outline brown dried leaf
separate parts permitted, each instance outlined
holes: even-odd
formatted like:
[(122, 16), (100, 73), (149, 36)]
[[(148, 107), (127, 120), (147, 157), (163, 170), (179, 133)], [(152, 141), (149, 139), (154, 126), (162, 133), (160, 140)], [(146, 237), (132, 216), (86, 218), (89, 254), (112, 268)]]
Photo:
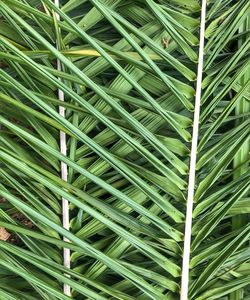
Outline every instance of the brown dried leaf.
[(0, 228), (0, 240), (7, 241), (9, 239), (10, 235), (10, 234), (5, 228), (1, 227)]

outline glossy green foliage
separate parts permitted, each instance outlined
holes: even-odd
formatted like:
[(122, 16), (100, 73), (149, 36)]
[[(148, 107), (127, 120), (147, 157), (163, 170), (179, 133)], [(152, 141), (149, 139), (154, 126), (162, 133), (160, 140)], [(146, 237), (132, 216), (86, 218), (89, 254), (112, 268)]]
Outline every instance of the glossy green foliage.
[[(9, 241), (0, 241), (0, 299), (45, 300), (66, 299), (118, 299), (122, 300), (179, 299), (187, 194), (199, 41), (200, 3), (195, 0), (138, 0), (134, 1), (108, 0), (64, 0), (58, 9), (51, 0), (0, 0), (0, 7), (0, 189), (0, 226), (12, 234)], [(249, 231), (249, 133), (250, 129), (249, 112), (250, 89), (249, 64), (249, 27), (250, 1), (210, 0), (207, 4), (202, 98), (196, 171), (196, 187), (194, 201), (190, 272), (189, 298), (193, 300), (221, 299), (226, 300), (248, 299), (250, 274)], [(62, 197), (70, 202), (70, 232), (64, 229), (61, 221), (62, 211), (61, 207)], [(60, 130), (67, 134), (67, 156), (60, 154), (59, 139)], [(63, 266), (63, 248), (71, 249), (71, 270)], [(68, 165), (68, 182), (61, 180), (60, 167), (61, 161)], [(63, 294), (63, 283), (71, 287), (72, 297)], [(62, 117), (58, 111), (60, 105), (66, 107), (66, 118)], [(58, 101), (58, 89), (64, 92), (65, 102)], [(61, 60), (62, 70), (57, 69), (56, 60)]]

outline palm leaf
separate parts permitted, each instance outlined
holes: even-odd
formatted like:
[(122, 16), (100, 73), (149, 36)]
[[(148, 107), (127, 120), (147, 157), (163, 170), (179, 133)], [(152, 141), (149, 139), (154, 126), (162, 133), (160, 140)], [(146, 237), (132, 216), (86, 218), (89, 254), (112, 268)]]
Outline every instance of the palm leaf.
[(197, 1), (161, 0), (157, 1), (75, 0), (56, 2), (49, 0), (2, 0), (0, 4), (1, 25), (0, 32), (0, 132), (0, 225), (10, 236), (7, 241), (0, 241), (0, 299), (127, 299), (181, 299), (249, 299), (249, 289), (249, 171), (249, 19), (250, 5), (248, 0)]

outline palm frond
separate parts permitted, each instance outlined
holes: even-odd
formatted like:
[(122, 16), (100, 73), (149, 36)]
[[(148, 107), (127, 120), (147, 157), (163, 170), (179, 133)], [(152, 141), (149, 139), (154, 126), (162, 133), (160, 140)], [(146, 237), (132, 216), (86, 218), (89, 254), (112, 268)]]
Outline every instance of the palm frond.
[[(0, 237), (0, 299), (42, 299), (118, 299), (123, 300), (170, 299), (219, 299), (236, 300), (249, 298), (249, 172), (249, 19), (250, 1), (213, 0), (202, 3), (195, 0), (122, 1), (118, 0), (77, 0), (61, 1), (60, 5), (51, 0), (1, 0), (0, 5), (0, 133), (0, 227), (8, 236), (5, 241)], [(63, 254), (64, 248), (70, 256), (70, 267)], [(61, 167), (67, 169), (68, 175), (62, 177)], [(63, 220), (68, 213), (69, 228)], [(63, 203), (69, 204), (64, 211)]]

